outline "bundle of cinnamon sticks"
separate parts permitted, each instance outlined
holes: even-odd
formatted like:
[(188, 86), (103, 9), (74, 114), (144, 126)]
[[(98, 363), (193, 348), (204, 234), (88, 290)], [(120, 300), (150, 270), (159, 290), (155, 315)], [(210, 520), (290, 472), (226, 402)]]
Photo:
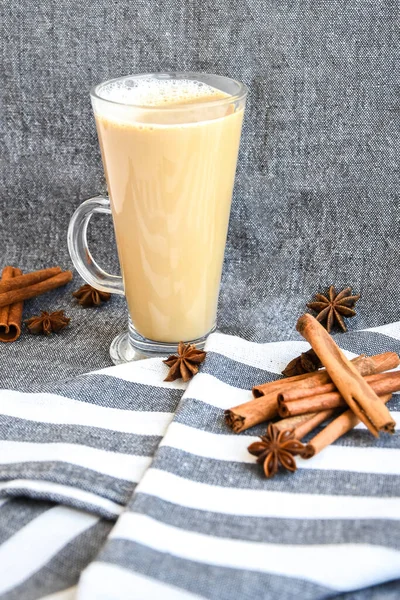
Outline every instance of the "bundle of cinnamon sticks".
[(3, 269), (0, 281), (0, 342), (12, 342), (19, 338), (21, 331), (21, 326), (24, 300), (32, 298), (64, 285), (71, 281), (73, 276), (71, 271), (64, 271), (58, 266), (24, 274), (20, 269), (11, 266), (7, 266)]
[(349, 361), (328, 333), (316, 319), (308, 313), (298, 319), (297, 329), (310, 344), (320, 360), (324, 368), (318, 371), (262, 384), (253, 387), (253, 400), (224, 412), (226, 423), (234, 432), (239, 433), (259, 423), (280, 418), (275, 424), (280, 430), (293, 429), (296, 437), (299, 441), (326, 421), (331, 420), (306, 446), (305, 458), (310, 458), (362, 421), (376, 438), (380, 431), (394, 433), (395, 424), (386, 405), (394, 391), (400, 391), (400, 371), (386, 372), (400, 366), (400, 358), (395, 352), (388, 352), (370, 357), (363, 355)]

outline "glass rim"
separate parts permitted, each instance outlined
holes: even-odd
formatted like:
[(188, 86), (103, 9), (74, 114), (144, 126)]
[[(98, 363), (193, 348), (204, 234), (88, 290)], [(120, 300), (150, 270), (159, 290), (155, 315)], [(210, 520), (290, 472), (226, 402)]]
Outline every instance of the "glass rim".
[[(110, 104), (149, 111), (176, 111), (189, 110), (195, 107), (204, 106), (210, 107), (221, 106), (225, 104), (242, 100), (247, 96), (248, 90), (247, 86), (239, 81), (229, 77), (215, 74), (196, 72), (188, 72), (173, 71), (169, 72), (155, 72), (121, 76), (93, 85), (90, 90), (91, 97)], [(172, 77), (177, 76), (182, 79), (187, 78), (193, 80), (201, 80), (200, 78), (207, 76), (230, 81), (238, 86), (238, 92), (223, 98), (213, 101), (206, 102), (202, 101), (187, 104), (164, 106), (151, 106), (117, 101), (102, 97), (99, 92), (101, 87), (126, 79), (142, 79), (160, 76)]]

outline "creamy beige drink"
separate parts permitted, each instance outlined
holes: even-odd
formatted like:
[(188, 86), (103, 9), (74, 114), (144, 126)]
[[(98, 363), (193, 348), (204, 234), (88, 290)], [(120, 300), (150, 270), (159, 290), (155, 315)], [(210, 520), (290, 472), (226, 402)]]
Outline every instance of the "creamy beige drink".
[(129, 312), (136, 330), (144, 337), (162, 342), (188, 341), (201, 337), (211, 330), (215, 322), (219, 288), (244, 107), (236, 107), (234, 103), (220, 102), (228, 95), (207, 85), (187, 80), (175, 81), (142, 81), (132, 88), (111, 86), (102, 95), (110, 102), (94, 105), (96, 121), (111, 202), (118, 249)]

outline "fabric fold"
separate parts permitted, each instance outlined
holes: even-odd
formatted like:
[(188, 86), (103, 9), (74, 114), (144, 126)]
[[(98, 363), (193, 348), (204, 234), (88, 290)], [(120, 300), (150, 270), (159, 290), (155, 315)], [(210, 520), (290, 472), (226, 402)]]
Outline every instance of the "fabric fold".
[(166, 368), (159, 359), (149, 359), (92, 373), (50, 386), (51, 391), (31, 394), (8, 390), (0, 390), (0, 497), (21, 496), (55, 502), (84, 510), (108, 519), (116, 519), (130, 498), (135, 487), (150, 464), (154, 453), (163, 436), (186, 386), (178, 382), (164, 383)]
[[(209, 337), (207, 359), (189, 386), (164, 383), (165, 369), (161, 359), (153, 359), (94, 373), (52, 386), (52, 390), (36, 395), (20, 395), (10, 391), (0, 392), (0, 475), (0, 598), (7, 600), (136, 600), (161, 597), (172, 600), (223, 599), (256, 597), (267, 600), (301, 598), (312, 600), (343, 596), (368, 588), (372, 598), (390, 594), (400, 571), (399, 435), (381, 438), (377, 444), (361, 425), (309, 462), (299, 459), (296, 474), (281, 473), (267, 481), (246, 448), (264, 428), (264, 424), (237, 436), (227, 429), (223, 417), (224, 409), (250, 396), (251, 380), (258, 382), (275, 379), (287, 360), (297, 355), (302, 342), (257, 344), (217, 333)], [(359, 351), (360, 336), (369, 354), (383, 350), (389, 335), (392, 348), (400, 352), (400, 322), (380, 331), (353, 333), (345, 338), (349, 357)], [(400, 413), (400, 395), (395, 395), (390, 405), (394, 417)], [(143, 457), (148, 460), (141, 473), (133, 469)]]
[(89, 513), (49, 502), (35, 501), (27, 498), (1, 500), (0, 511), (0, 598), (6, 600), (34, 600), (38, 599), (73, 600), (76, 596), (76, 586), (80, 573), (94, 558), (106, 540), (113, 522)]
[[(297, 597), (311, 600), (337, 596), (365, 588), (377, 589), (398, 578), (400, 571), (400, 435), (382, 436), (377, 443), (362, 424), (310, 461), (298, 459), (298, 470), (295, 474), (280, 473), (271, 480), (265, 479), (259, 466), (246, 448), (266, 426), (260, 425), (240, 435), (234, 434), (225, 426), (223, 410), (249, 397), (251, 384), (275, 379), (289, 359), (297, 355), (301, 342), (283, 342), (262, 345), (215, 333), (207, 342), (207, 358), (199, 373), (190, 383), (149, 467), (99, 555), (83, 573), (78, 588), (78, 600), (115, 600), (159, 597), (184, 599), (201, 598), (220, 600), (251, 597), (271, 600)], [(400, 322), (383, 330), (365, 331), (337, 337), (338, 343), (345, 342), (347, 355), (351, 357), (363, 350), (369, 354), (381, 352), (388, 347), (400, 353)], [(395, 419), (400, 422), (400, 395), (395, 395), (389, 406)]]
[(166, 368), (159, 359), (143, 361), (114, 367), (43, 387), (43, 391), (33, 394), (17, 392), (12, 390), (0, 390), (0, 557), (0, 598), (7, 600), (75, 600), (79, 574), (101, 549), (111, 529), (113, 521), (120, 515), (152, 457), (172, 417), (186, 385), (179, 382), (165, 383)]

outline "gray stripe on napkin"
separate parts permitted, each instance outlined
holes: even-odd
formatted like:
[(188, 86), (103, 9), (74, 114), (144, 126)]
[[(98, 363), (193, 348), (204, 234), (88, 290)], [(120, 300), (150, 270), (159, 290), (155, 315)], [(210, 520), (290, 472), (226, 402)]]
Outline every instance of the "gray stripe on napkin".
[(175, 504), (147, 494), (138, 492), (132, 508), (134, 512), (144, 514), (166, 524), (186, 530), (200, 533), (209, 532), (218, 537), (267, 543), (302, 545), (352, 543), (357, 539), (357, 543), (387, 546), (396, 549), (400, 549), (400, 520), (366, 519), (316, 519), (255, 517), (227, 514), (189, 508), (180, 505), (178, 512)]
[[(0, 596), (1, 600), (34, 600), (69, 588), (76, 585), (82, 571), (95, 557), (99, 549), (105, 542), (112, 526), (111, 522), (102, 520), (72, 540), (40, 569), (21, 584)], [(32, 540), (32, 552), (35, 552), (35, 540)]]
[(400, 341), (382, 333), (370, 331), (348, 331), (345, 335), (341, 334), (334, 336), (335, 341), (342, 349), (350, 351), (354, 353), (370, 355), (382, 353), (390, 351), (400, 353)]
[(253, 386), (262, 384), (269, 381), (273, 381), (282, 378), (277, 374), (271, 373), (265, 370), (244, 364), (211, 351), (207, 353), (207, 360), (199, 368), (202, 373), (211, 375), (222, 381), (240, 389), (251, 390)]
[[(75, 465), (62, 462), (52, 461), (34, 462), (28, 463), (15, 463), (8, 465), (2, 465), (0, 473), (2, 481), (8, 481), (16, 479), (30, 479), (34, 481), (49, 481), (60, 484), (73, 487), (93, 493), (122, 505), (126, 504), (134, 489), (135, 483), (113, 477)], [(41, 497), (49, 500), (53, 500), (53, 493), (45, 491)], [(73, 506), (75, 506), (73, 496), (69, 502), (63, 502)], [(1, 490), (0, 496), (7, 496), (7, 491)], [(38, 497), (37, 494), (32, 497)]]
[(4, 503), (0, 508), (0, 545), (33, 520), (54, 506), (51, 502), (32, 502), (31, 500), (23, 498), (16, 499), (11, 499)]
[(136, 411), (151, 411), (174, 412), (177, 405), (182, 395), (182, 391), (178, 389), (147, 385), (125, 380), (112, 376), (94, 373), (80, 376), (61, 383), (57, 382), (47, 385), (42, 391), (101, 406)]
[[(224, 417), (224, 410), (198, 400), (192, 398), (186, 397), (181, 402), (174, 418), (174, 422), (181, 423), (195, 428), (199, 430), (207, 431), (218, 434), (238, 436), (234, 433), (231, 428), (226, 425)], [(356, 430), (348, 434), (350, 439), (352, 434), (363, 435), (367, 434), (366, 439), (374, 446), (378, 446), (380, 442), (386, 447), (387, 441), (393, 439), (396, 448), (396, 436), (383, 435), (378, 441), (366, 431)], [(267, 422), (263, 422), (239, 434), (242, 436), (255, 436), (265, 433)], [(390, 411), (400, 411), (400, 394), (395, 394), (387, 405)]]
[[(106, 520), (115, 521), (120, 514), (125, 505), (123, 504), (115, 506), (114, 511), (112, 508), (108, 509), (100, 504), (91, 503), (86, 500), (82, 501), (78, 498), (71, 497), (68, 491), (64, 494), (48, 490), (44, 491), (39, 491), (32, 488), (27, 480), (25, 488), (20, 485), (13, 487), (13, 482), (10, 482), (6, 490), (3, 494), (12, 499), (35, 503), (39, 505), (47, 503), (47, 498), (51, 499), (51, 507), (56, 504), (70, 507), (99, 516)], [(0, 519), (4, 518), (0, 513)], [(42, 500), (46, 497), (46, 501)]]
[[(81, 445), (101, 450), (139, 456), (152, 456), (162, 438), (154, 435), (139, 435), (95, 427), (77, 425), (44, 423), (0, 415), (0, 439), (4, 440), (39, 443), (63, 443)], [(0, 474), (2, 468), (0, 455)]]
[(246, 463), (223, 461), (202, 457), (162, 445), (157, 452), (152, 467), (170, 472), (177, 475), (191, 480), (218, 486), (245, 489), (282, 491), (290, 493), (303, 493), (337, 495), (391, 497), (397, 497), (400, 489), (400, 476), (391, 474), (358, 473), (358, 472), (311, 469), (298, 469), (296, 473), (280, 472), (272, 479), (266, 480), (261, 467), (254, 462)]
[[(187, 590), (211, 600), (257, 599), (276, 598), (280, 600), (292, 600), (296, 598), (303, 600), (311, 600), (327, 597), (329, 589), (308, 581), (271, 574), (216, 566), (195, 562), (160, 552), (132, 541), (117, 539), (110, 539), (98, 559), (107, 562), (147, 575), (162, 582)], [(123, 591), (116, 590), (116, 598), (123, 598)]]

